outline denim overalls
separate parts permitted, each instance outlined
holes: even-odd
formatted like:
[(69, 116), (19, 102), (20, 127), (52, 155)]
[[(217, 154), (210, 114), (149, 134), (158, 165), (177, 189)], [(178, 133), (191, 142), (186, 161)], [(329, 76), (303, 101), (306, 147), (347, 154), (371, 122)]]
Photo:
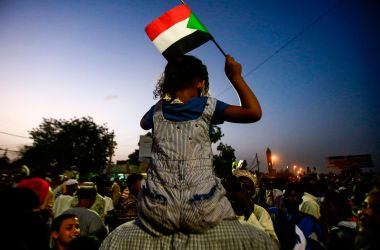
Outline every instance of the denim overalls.
[(162, 112), (162, 102), (158, 102), (154, 108), (153, 121), (154, 126), (152, 152), (152, 164), (147, 173), (147, 179), (142, 182), (142, 190), (139, 195), (138, 208), (139, 218), (148, 231), (156, 235), (172, 233), (178, 231), (190, 233), (201, 233), (218, 224), (221, 220), (234, 217), (234, 213), (230, 203), (225, 196), (225, 190), (222, 186), (219, 179), (214, 175), (212, 163), (213, 157), (209, 135), (209, 127), (216, 103), (216, 99), (209, 97), (202, 115), (194, 120), (177, 122), (166, 120)]

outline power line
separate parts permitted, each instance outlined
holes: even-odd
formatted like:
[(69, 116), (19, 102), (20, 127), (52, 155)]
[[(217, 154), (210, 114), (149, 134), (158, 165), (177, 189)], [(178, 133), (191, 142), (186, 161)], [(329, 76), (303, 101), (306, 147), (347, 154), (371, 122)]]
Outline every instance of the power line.
[(0, 134), (3, 134), (16, 137), (22, 138), (31, 139), (30, 137), (23, 136), (9, 133), (1, 131), (0, 130)]
[(6, 144), (0, 145), (0, 147), (16, 147), (23, 146), (31, 143), (19, 143), (17, 144)]
[[(256, 71), (275, 56), (282, 50), (284, 49), (302, 35), (320, 21), (341, 4), (345, 0), (340, 0), (320, 15), (310, 23), (294, 36), (291, 38), (286, 42), (279, 48), (259, 63), (252, 69), (242, 77), (245, 77)], [(221, 91), (217, 96), (221, 95), (232, 87), (233, 86), (228, 86), (228, 87)]]
[(0, 151), (11, 152), (18, 153), (21, 151), (12, 150), (0, 148)]

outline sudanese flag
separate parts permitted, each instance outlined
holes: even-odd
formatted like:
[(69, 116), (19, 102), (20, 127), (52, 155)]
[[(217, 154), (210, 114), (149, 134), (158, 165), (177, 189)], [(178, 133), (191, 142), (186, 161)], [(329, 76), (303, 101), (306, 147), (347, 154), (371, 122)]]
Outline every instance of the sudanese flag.
[(182, 4), (168, 11), (146, 26), (145, 30), (148, 36), (155, 46), (167, 60), (183, 55), (212, 39), (211, 35), (206, 28), (202, 24), (198, 18), (193, 14), (188, 6), (184, 4)]

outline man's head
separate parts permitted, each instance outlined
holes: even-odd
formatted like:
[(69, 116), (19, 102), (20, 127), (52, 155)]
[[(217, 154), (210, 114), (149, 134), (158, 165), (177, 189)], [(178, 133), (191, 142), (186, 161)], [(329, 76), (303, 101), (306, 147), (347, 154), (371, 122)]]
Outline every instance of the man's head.
[(22, 180), (20, 182), (16, 184), (16, 187), (21, 187), (28, 188), (32, 190), (38, 195), (40, 202), (40, 206), (43, 206), (45, 202), (49, 195), (50, 186), (48, 182), (47, 181), (40, 178), (32, 178), (28, 179)]
[(365, 231), (369, 233), (379, 233), (380, 231), (380, 190), (376, 189), (375, 189), (368, 193), (368, 194), (364, 202), (364, 207), (359, 214), (359, 230), (361, 231)]
[(82, 185), (84, 186), (79, 186), (79, 188), (77, 191), (78, 201), (78, 205), (79, 207), (83, 207), (90, 208), (93, 204), (95, 202), (97, 193), (96, 187), (94, 184), (93, 186), (87, 185)]
[(284, 193), (284, 205), (288, 210), (293, 211), (297, 211), (299, 207), (299, 206), (302, 202), (303, 191), (298, 183), (291, 183), (287, 185), (287, 186)]
[(73, 214), (62, 214), (54, 219), (51, 226), (51, 236), (53, 240), (54, 240), (56, 245), (65, 246), (74, 239), (80, 234), (79, 223), (78, 218)]
[(127, 186), (128, 188), (130, 193), (131, 193), (135, 196), (137, 196), (139, 191), (140, 191), (141, 187), (141, 181), (143, 178), (144, 177), (140, 174), (132, 174), (127, 177)]
[(226, 196), (230, 202), (236, 214), (240, 216), (244, 215), (247, 220), (253, 211), (254, 205), (251, 199), (251, 195), (248, 191), (250, 185), (250, 187), (254, 186), (253, 182), (249, 178), (243, 177), (238, 177), (234, 175), (230, 175), (223, 179), (222, 180), (222, 184), (226, 190)]
[(351, 205), (349, 201), (346, 197), (335, 191), (330, 191), (325, 194), (324, 199), (322, 203), (321, 210), (321, 212), (327, 220), (331, 227), (332, 226), (343, 220), (350, 220), (352, 217), (352, 209)]
[(76, 191), (77, 191), (78, 187), (78, 181), (74, 179), (70, 179), (65, 182), (64, 183), (64, 194), (73, 196)]
[(307, 177), (303, 177), (300, 181), (301, 189), (302, 187), (303, 191), (308, 193), (314, 196), (319, 196), (319, 191), (317, 183), (317, 179), (316, 181), (315, 177), (309, 176), (305, 176)]
[(250, 172), (251, 171), (245, 170), (236, 170), (234, 173), (235, 176), (237, 176), (239, 181), (244, 189), (245, 189), (251, 200), (256, 196), (256, 188), (258, 181), (255, 175)]

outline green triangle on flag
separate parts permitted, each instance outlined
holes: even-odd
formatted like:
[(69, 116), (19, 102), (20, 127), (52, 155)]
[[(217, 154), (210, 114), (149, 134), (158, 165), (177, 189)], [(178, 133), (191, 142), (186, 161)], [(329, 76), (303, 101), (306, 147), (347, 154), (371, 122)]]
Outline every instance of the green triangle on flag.
[(189, 19), (188, 23), (187, 24), (187, 28), (195, 29), (201, 31), (208, 33), (209, 33), (207, 29), (193, 13), (191, 13)]

